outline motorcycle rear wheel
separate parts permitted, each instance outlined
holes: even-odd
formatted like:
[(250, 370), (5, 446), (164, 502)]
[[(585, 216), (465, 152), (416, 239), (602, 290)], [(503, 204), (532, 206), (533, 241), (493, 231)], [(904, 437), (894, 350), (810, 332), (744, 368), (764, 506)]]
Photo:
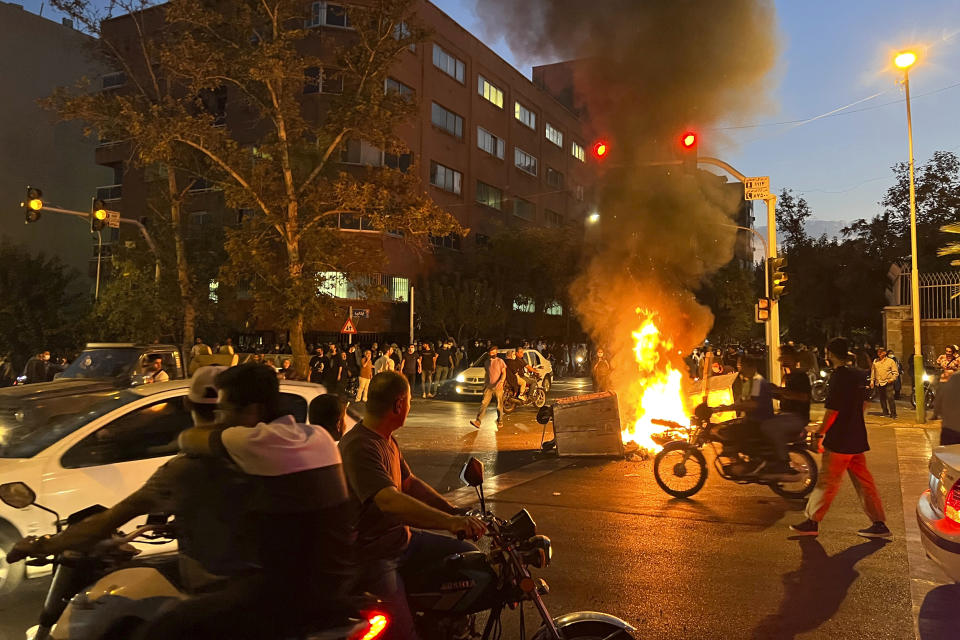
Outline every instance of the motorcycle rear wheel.
[(704, 486), (707, 476), (708, 470), (706, 461), (701, 451), (687, 442), (676, 441), (667, 444), (656, 456), (654, 460), (654, 475), (657, 483), (663, 491), (677, 498), (687, 498), (697, 493)]
[(778, 495), (790, 499), (802, 499), (809, 495), (816, 486), (818, 478), (818, 468), (816, 462), (811, 453), (804, 449), (797, 448), (789, 451), (789, 462), (791, 467), (802, 474), (796, 481), (784, 483), (773, 483), (769, 485), (770, 489)]
[(505, 414), (511, 413), (516, 409), (518, 402), (516, 398), (511, 394), (509, 395), (504, 395), (503, 402), (503, 410)]

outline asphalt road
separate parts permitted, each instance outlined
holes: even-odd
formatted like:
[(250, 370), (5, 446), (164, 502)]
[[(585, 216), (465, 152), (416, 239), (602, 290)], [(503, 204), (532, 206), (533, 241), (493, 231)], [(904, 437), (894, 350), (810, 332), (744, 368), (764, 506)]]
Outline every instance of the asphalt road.
[[(502, 430), (495, 430), (492, 411), (480, 431), (467, 424), (476, 412), (476, 402), (417, 401), (398, 439), (414, 472), (467, 505), (475, 499), (458, 483), (460, 465), (473, 454), (486, 463), (487, 493), (492, 509), (505, 518), (525, 506), (554, 545), (554, 564), (539, 574), (552, 588), (546, 602), (554, 615), (581, 610), (605, 611), (623, 618), (639, 628), (638, 638), (669, 639), (947, 639), (959, 624), (956, 587), (942, 586), (934, 569), (917, 579), (917, 564), (923, 562), (909, 531), (914, 501), (925, 483), (923, 461), (928, 454), (932, 432), (871, 416), (869, 463), (877, 479), (894, 540), (885, 544), (856, 537), (855, 530), (867, 525), (851, 485), (845, 485), (823, 524), (819, 539), (791, 539), (786, 525), (802, 519), (802, 504), (784, 500), (763, 487), (729, 483), (713, 475), (693, 500), (675, 500), (660, 491), (653, 480), (651, 461), (562, 458), (538, 452), (542, 430), (532, 409), (521, 409), (508, 417)], [(19, 638), (38, 612), (46, 580), (34, 580), (12, 598), (0, 599), (0, 640)], [(557, 384), (556, 396), (585, 391), (582, 381)], [(936, 619), (915, 629), (915, 616), (925, 608)], [(516, 622), (505, 621), (506, 637), (515, 637)], [(527, 610), (527, 626), (533, 629), (537, 621), (532, 610)]]

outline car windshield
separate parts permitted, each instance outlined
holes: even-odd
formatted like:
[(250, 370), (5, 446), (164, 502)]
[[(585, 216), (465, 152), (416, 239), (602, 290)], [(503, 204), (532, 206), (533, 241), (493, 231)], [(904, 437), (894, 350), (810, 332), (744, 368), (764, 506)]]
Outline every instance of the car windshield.
[[(486, 363), (489, 359), (489, 353), (484, 353), (478, 358), (474, 361), (471, 367), (477, 367), (481, 368), (485, 367)], [(505, 361), (508, 359), (507, 357), (510, 352), (499, 352), (498, 355), (499, 358)]]
[(140, 359), (140, 351), (136, 349), (122, 348), (100, 348), (86, 350), (61, 373), (57, 378), (115, 378), (135, 373)]
[(53, 397), (36, 396), (20, 399), (0, 397), (0, 458), (26, 458), (34, 456), (54, 443), (95, 419), (142, 396), (128, 390)]

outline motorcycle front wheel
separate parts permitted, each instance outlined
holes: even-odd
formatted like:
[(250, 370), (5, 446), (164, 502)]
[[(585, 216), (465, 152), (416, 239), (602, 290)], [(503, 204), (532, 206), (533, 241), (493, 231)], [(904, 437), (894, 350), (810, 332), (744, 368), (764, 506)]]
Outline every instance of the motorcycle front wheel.
[(686, 498), (695, 494), (704, 486), (708, 471), (706, 461), (701, 451), (689, 443), (680, 441), (674, 441), (666, 445), (656, 456), (654, 460), (654, 475), (657, 483), (663, 491), (677, 498)]
[(811, 453), (804, 449), (797, 448), (789, 451), (789, 465), (800, 474), (794, 481), (769, 484), (770, 489), (780, 496), (790, 499), (802, 499), (809, 495), (815, 487), (818, 479), (818, 468), (816, 462)]
[[(567, 640), (631, 640), (636, 637), (627, 630), (611, 623), (600, 621), (584, 621), (565, 627), (561, 630), (563, 638)], [(532, 640), (548, 640), (550, 635), (545, 626), (541, 628)]]
[(540, 388), (534, 390), (533, 402), (536, 407), (540, 408), (544, 406), (546, 402), (546, 394), (544, 389)]
[(827, 388), (825, 382), (819, 381), (814, 383), (811, 389), (811, 398), (813, 402), (822, 403), (825, 401)]

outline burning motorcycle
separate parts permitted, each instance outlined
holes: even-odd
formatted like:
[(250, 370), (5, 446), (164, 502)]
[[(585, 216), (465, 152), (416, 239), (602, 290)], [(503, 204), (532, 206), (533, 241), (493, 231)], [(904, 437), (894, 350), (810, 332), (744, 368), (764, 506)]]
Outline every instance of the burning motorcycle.
[[(472, 457), (461, 471), (461, 481), (476, 489), (480, 504), (478, 516), (485, 522), (490, 540), (490, 551), (475, 551), (450, 555), (436, 568), (404, 576), (409, 605), (414, 615), (419, 635), (426, 639), (477, 638), (481, 640), (501, 637), (501, 616), (505, 608), (519, 611), (521, 640), (525, 634), (524, 605), (531, 602), (542, 623), (532, 640), (632, 640), (635, 629), (626, 622), (609, 614), (585, 611), (552, 617), (542, 599), (550, 591), (544, 580), (532, 576), (531, 567), (541, 569), (551, 564), (552, 546), (549, 537), (537, 534), (536, 525), (527, 509), (522, 509), (509, 520), (502, 519), (487, 510), (482, 490), (483, 463)], [(488, 612), (482, 633), (478, 635), (475, 625), (480, 614)]]
[(790, 466), (796, 475), (787, 481), (762, 478), (760, 474), (764, 461), (773, 454), (771, 446), (759, 432), (741, 418), (719, 423), (709, 421), (713, 410), (704, 403), (697, 407), (689, 427), (670, 421), (653, 419), (653, 423), (666, 428), (666, 432), (653, 439), (664, 447), (654, 458), (654, 477), (661, 489), (674, 497), (687, 498), (699, 492), (706, 482), (709, 467), (703, 450), (709, 446), (712, 450), (715, 470), (723, 479), (742, 484), (765, 484), (775, 493), (786, 498), (801, 499), (810, 494), (816, 485), (818, 474), (817, 464), (810, 452), (819, 450), (817, 442), (805, 430), (788, 448)]
[(504, 413), (512, 413), (517, 407), (532, 405), (539, 409), (545, 405), (546, 399), (546, 390), (543, 383), (543, 377), (538, 373), (535, 372), (531, 374), (535, 380), (535, 384), (528, 384), (523, 394), (517, 394), (512, 391), (504, 395), (503, 402)]
[[(166, 517), (151, 516), (146, 523), (128, 534), (119, 532), (85, 552), (69, 550), (53, 556), (34, 557), (26, 561), (32, 566), (53, 565), (53, 575), (39, 618), (39, 624), (27, 631), (26, 640), (119, 640), (132, 637), (135, 632), (161, 612), (169, 603), (190, 598), (180, 585), (176, 555), (161, 554), (131, 563), (139, 551), (128, 543), (168, 544), (175, 529), (166, 523)], [(389, 627), (389, 618), (368, 601), (321, 629), (296, 637), (302, 640), (377, 640)], [(62, 529), (62, 521), (57, 513), (36, 503), (35, 493), (24, 482), (0, 484), (0, 500), (14, 508), (35, 507), (53, 513), (58, 534)], [(94, 505), (69, 516), (66, 521), (68, 527), (105, 510), (102, 505)]]

